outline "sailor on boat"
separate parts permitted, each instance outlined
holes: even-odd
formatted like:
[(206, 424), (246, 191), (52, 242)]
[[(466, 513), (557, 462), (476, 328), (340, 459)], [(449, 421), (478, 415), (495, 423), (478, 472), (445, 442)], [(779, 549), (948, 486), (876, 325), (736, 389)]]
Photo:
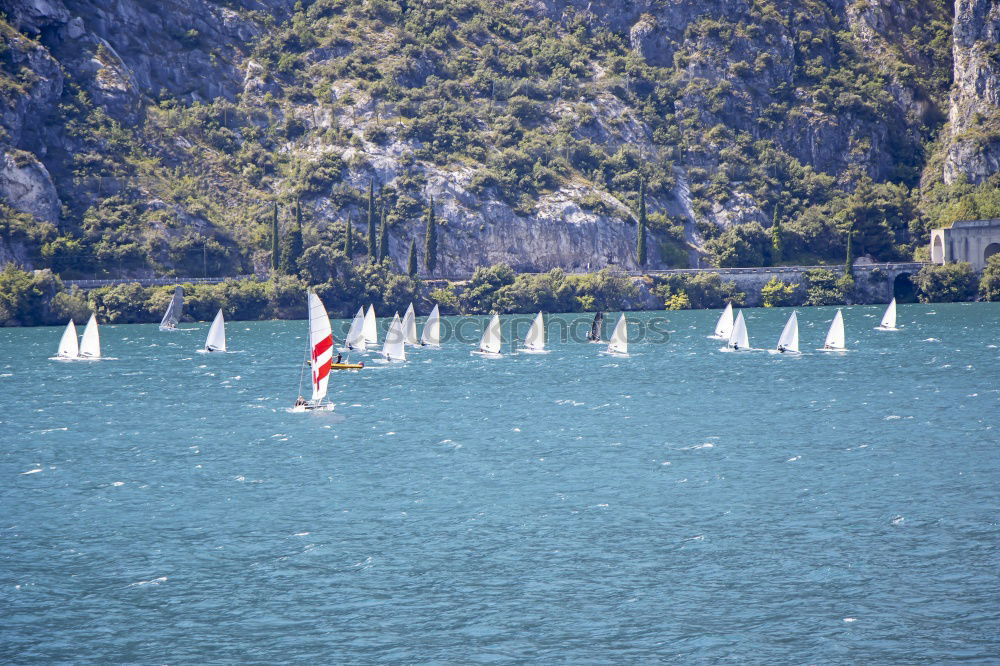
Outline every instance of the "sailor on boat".
[(777, 347), (777, 351), (780, 353), (784, 353), (786, 350), (785, 346), (779, 344)]

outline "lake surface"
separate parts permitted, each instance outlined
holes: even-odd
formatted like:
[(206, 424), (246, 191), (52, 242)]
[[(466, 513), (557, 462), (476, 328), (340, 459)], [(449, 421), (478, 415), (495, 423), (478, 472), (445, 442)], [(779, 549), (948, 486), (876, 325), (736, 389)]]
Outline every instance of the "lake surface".
[[(102, 326), (104, 362), (52, 362), (61, 328), (0, 329), (0, 662), (146, 663), (945, 663), (1000, 660), (1000, 304), (900, 305), (898, 332), (875, 332), (882, 307), (844, 308), (849, 354), (722, 354), (710, 334), (719, 312), (631, 313), (632, 358), (603, 357), (598, 345), (550, 339), (551, 353), (490, 360), (469, 356), (473, 345), (450, 340), (442, 350), (415, 350), (406, 365), (371, 365), (360, 373), (333, 373), (331, 414), (293, 414), (306, 322), (229, 322), (229, 354), (198, 354), (209, 324), (189, 333), (160, 333), (154, 325)], [(752, 345), (773, 348), (789, 310), (745, 310)], [(820, 347), (834, 308), (799, 308), (802, 350)], [(640, 334), (655, 317), (671, 335)], [(483, 316), (466, 325), (466, 339), (477, 339)]]

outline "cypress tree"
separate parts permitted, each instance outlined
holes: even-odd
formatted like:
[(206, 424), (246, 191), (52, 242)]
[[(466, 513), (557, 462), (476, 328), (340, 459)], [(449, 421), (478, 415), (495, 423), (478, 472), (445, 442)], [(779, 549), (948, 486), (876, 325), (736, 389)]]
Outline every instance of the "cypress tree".
[(415, 245), (415, 240), (411, 240), (411, 244), (409, 249), (408, 264), (408, 275), (412, 278), (416, 278), (418, 270), (416, 246)]
[(374, 263), (377, 259), (376, 230), (374, 194), (373, 181), (370, 179), (369, 185), (368, 202), (368, 253), (370, 261)]
[(379, 254), (378, 259), (380, 262), (389, 257), (388, 236), (387, 230), (386, 209), (384, 206), (382, 210), (379, 234)]
[(431, 197), (427, 212), (425, 239), (425, 252), (424, 259), (425, 267), (428, 273), (433, 273), (436, 266), (437, 241), (436, 236), (436, 224), (434, 214), (434, 209), (433, 198)]
[(853, 276), (853, 269), (854, 255), (852, 237), (853, 239), (853, 225), (847, 233), (845, 268), (845, 275), (849, 275)]
[(644, 179), (640, 181), (639, 202), (639, 213), (636, 254), (637, 252), (637, 263), (641, 266), (645, 266), (647, 262), (646, 235), (647, 225), (647, 219), (645, 199), (645, 182)]
[(280, 264), (280, 271), (286, 274), (297, 274), (297, 262), (302, 253), (303, 247), (301, 220), (301, 214), (299, 203), (296, 202), (295, 226), (287, 232), (283, 240)]
[(352, 223), (350, 216), (349, 216), (346, 223), (343, 247), (345, 256), (350, 260), (353, 253)]
[(783, 251), (782, 232), (778, 206), (776, 206), (771, 231), (771, 265), (777, 265), (781, 262)]
[(271, 265), (272, 271), (277, 271), (279, 267), (280, 254), (279, 243), (278, 205), (277, 201), (273, 202), (271, 250)]

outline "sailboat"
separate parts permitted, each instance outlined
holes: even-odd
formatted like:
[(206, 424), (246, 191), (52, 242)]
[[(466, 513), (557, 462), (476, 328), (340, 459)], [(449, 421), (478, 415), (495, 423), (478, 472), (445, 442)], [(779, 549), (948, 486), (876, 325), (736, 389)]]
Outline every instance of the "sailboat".
[(440, 319), (439, 308), (436, 303), (430, 314), (425, 322), (421, 335), (420, 343), (422, 346), (440, 348)]
[(217, 313), (209, 330), (205, 345), (202, 352), (226, 352), (226, 347), (225, 324), (222, 309), (220, 308)]
[(737, 316), (734, 323), (724, 351), (735, 351), (740, 352), (751, 351), (747, 330), (742, 311), (740, 311)]
[(502, 342), (499, 316), (495, 313), (483, 333), (478, 349), (470, 353), (490, 358), (501, 358), (500, 350)]
[(389, 328), (382, 347), (382, 355), (384, 360), (390, 362), (401, 362), (406, 360), (405, 347), (405, 338), (402, 324), (398, 312), (394, 316)]
[(734, 321), (732, 303), (729, 302), (717, 321), (714, 334), (708, 337), (715, 339), (726, 340), (728, 341), (734, 326)]
[(369, 305), (367, 312), (365, 314), (363, 326), (363, 333), (366, 344), (371, 345), (377, 344), (377, 329), (376, 318), (373, 306)]
[(845, 332), (843, 320), (842, 311), (838, 309), (829, 329), (823, 347), (818, 351), (826, 351), (837, 352), (846, 351), (845, 340)]
[(184, 295), (182, 286), (176, 286), (170, 302), (162, 320), (159, 326), (159, 330), (166, 331), (183, 330), (181, 329), (176, 329), (182, 315)]
[(607, 350), (600, 353), (616, 356), (628, 357), (628, 346), (627, 323), (626, 318), (623, 312), (618, 320), (610, 338)]
[(301, 375), (300, 379), (300, 394), (292, 409), (293, 412), (319, 411), (330, 411), (334, 409), (333, 403), (323, 402), (327, 394), (328, 385), (332, 362), (333, 348), (332, 330), (327, 312), (319, 297), (313, 292), (308, 293), (309, 329), (309, 352), (311, 359), (309, 366), (311, 374), (312, 392), (311, 399), (307, 401), (301, 396)]
[(353, 319), (347, 335), (343, 351), (357, 351), (364, 352), (368, 349), (364, 331), (365, 318), (365, 314), (363, 306), (361, 306)]
[(551, 350), (546, 349), (545, 331), (543, 315), (539, 311), (527, 333), (524, 343), (524, 347), (520, 348), (518, 352), (537, 354), (549, 353)]
[(775, 350), (771, 350), (771, 353), (782, 353), (799, 354), (799, 335), (797, 319), (797, 313), (793, 311), (788, 320), (780, 336)]
[(896, 304), (896, 299), (893, 298), (887, 308), (883, 316), (879, 325), (874, 330), (889, 331), (894, 331), (899, 330), (897, 327)]
[(592, 343), (602, 343), (603, 312), (598, 311), (595, 315), (590, 331), (587, 335), (587, 340)]
[(79, 342), (77, 337), (77, 333), (74, 321), (71, 319), (68, 323), (63, 333), (59, 343), (57, 354), (53, 359), (62, 360), (73, 360), (79, 358)]
[(101, 354), (100, 339), (96, 315), (92, 313), (84, 330), (80, 344), (79, 351), (79, 358), (84, 359), (101, 359)]
[(415, 346), (420, 344), (417, 333), (414, 308), (411, 302), (406, 310), (402, 322), (402, 329), (405, 344)]

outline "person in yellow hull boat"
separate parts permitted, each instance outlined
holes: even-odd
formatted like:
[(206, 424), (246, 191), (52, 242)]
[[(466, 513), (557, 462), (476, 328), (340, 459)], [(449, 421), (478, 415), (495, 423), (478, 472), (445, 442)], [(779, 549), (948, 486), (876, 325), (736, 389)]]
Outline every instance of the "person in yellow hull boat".
[(359, 370), (365, 367), (363, 362), (355, 363), (343, 363), (342, 354), (338, 354), (336, 361), (331, 366), (331, 370)]

